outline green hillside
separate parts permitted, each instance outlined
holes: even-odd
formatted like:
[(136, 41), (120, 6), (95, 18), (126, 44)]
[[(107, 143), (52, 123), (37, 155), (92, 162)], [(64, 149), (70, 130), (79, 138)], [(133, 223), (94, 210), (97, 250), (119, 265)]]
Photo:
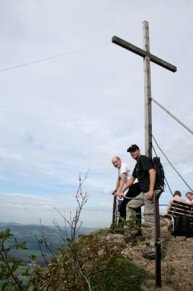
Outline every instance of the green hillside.
[[(14, 251), (14, 254), (21, 258), (24, 263), (28, 263), (31, 261), (30, 257), (35, 254), (36, 260), (38, 264), (43, 265), (45, 262), (45, 258), (48, 262), (51, 258), (51, 254), (56, 252), (58, 249), (66, 247), (66, 239), (69, 235), (70, 228), (61, 228), (59, 232), (56, 226), (51, 226), (33, 225), (35, 224), (28, 225), (13, 223), (6, 223), (0, 222), (0, 231), (4, 230), (9, 228), (14, 236), (18, 242), (26, 242), (27, 249), (25, 250)], [(88, 233), (92, 230), (89, 228), (82, 228), (81, 231), (83, 233)], [(43, 259), (42, 253), (45, 255)]]

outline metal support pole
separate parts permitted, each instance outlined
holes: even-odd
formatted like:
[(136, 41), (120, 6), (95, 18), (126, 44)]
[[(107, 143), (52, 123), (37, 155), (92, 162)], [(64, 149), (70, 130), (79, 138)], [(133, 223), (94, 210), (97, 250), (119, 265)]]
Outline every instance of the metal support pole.
[(154, 201), (155, 221), (155, 256), (156, 254), (155, 263), (155, 267), (156, 279), (155, 281), (156, 287), (161, 287), (161, 256), (162, 258), (161, 245), (162, 241), (161, 236), (160, 223), (159, 206), (159, 198), (161, 194), (162, 193), (157, 194), (155, 191)]
[(115, 226), (117, 217), (116, 216), (116, 196), (114, 196), (113, 199), (113, 206), (112, 221), (112, 228), (116, 227)]

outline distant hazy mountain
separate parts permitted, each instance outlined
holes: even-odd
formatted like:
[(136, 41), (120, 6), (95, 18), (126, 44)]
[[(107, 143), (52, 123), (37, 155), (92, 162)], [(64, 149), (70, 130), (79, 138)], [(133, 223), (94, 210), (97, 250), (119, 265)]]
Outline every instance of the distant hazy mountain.
[[(66, 247), (66, 238), (70, 236), (70, 228), (61, 227), (60, 232), (56, 226), (35, 225), (33, 224), (28, 225), (15, 223), (11, 222), (8, 223), (0, 222), (0, 231), (2, 231), (9, 228), (14, 236), (19, 243), (25, 241), (28, 251), (20, 251), (23, 261), (28, 261), (29, 254), (35, 254), (40, 260), (41, 252), (42, 251), (45, 253), (49, 253), (48, 249), (54, 253), (57, 249)], [(95, 230), (94, 228), (90, 228), (82, 227), (80, 233), (86, 234), (91, 232)]]

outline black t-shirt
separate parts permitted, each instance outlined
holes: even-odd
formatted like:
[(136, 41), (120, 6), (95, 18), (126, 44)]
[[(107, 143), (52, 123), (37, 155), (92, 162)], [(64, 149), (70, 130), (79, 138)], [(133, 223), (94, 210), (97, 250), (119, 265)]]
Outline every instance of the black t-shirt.
[(149, 182), (150, 184), (149, 175), (149, 170), (154, 168), (153, 164), (150, 158), (146, 156), (142, 155), (141, 155), (137, 161), (135, 168), (134, 168), (132, 176), (138, 179), (139, 185), (142, 191), (144, 192), (148, 192), (149, 190)]

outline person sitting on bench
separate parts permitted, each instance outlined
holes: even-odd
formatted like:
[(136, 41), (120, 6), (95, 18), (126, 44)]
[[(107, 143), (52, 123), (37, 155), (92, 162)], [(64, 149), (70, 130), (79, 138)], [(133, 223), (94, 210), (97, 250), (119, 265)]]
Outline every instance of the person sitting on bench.
[(189, 201), (189, 203), (188, 204), (193, 206), (193, 192), (187, 192), (185, 195)]
[(174, 193), (172, 198), (171, 198), (167, 207), (167, 214), (169, 210), (173, 201), (179, 201), (177, 202), (187, 203), (186, 199), (182, 197), (182, 195), (180, 191), (178, 190), (177, 189)]
[(164, 219), (165, 219), (165, 220), (169, 228), (170, 226), (171, 220), (167, 218), (167, 215), (169, 211), (173, 201), (179, 201), (177, 202), (187, 203), (186, 199), (182, 197), (182, 195), (180, 191), (178, 190), (176, 190), (173, 195), (173, 196), (170, 200), (167, 207), (167, 212)]

